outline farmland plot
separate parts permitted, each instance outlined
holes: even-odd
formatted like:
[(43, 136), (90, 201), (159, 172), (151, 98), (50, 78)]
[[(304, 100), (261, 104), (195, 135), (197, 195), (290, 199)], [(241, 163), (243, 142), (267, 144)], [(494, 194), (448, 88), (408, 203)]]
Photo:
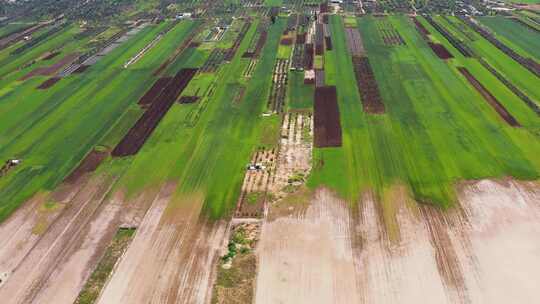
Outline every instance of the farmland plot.
[[(0, 108), (1, 125), (0, 144), (0, 155), (2, 159), (13, 157), (23, 158), (24, 162), (16, 171), (0, 181), (0, 218), (7, 216), (23, 201), (31, 196), (35, 191), (54, 188), (73, 168), (121, 115), (129, 105), (143, 93), (140, 84), (148, 80), (147, 71), (129, 72), (120, 72), (120, 68), (124, 61), (143, 47), (159, 31), (159, 27), (149, 27), (140, 32), (135, 43), (128, 43), (118, 48), (95, 65), (91, 71), (78, 77), (69, 78), (43, 93), (27, 88), (38, 84), (30, 80), (22, 84), (11, 94), (3, 98)], [(132, 83), (134, 90), (115, 90), (118, 85), (124, 85)], [(16, 191), (20, 184), (27, 184), (23, 191)], [(27, 102), (17, 103), (23, 97)], [(108, 100), (115, 100), (115, 102), (102, 102)]]
[[(383, 197), (385, 185), (401, 181), (407, 184), (416, 199), (441, 206), (450, 206), (455, 199), (453, 184), (460, 179), (510, 175), (533, 179), (538, 176), (537, 135), (538, 121), (530, 110), (514, 98), (512, 106), (504, 105), (528, 131), (512, 130), (482, 98), (458, 71), (437, 58), (415, 29), (413, 23), (404, 17), (387, 18), (399, 32), (407, 45), (399, 48), (386, 46), (376, 33), (376, 20), (372, 18), (358, 18), (359, 26), (375, 77), (379, 81), (381, 96), (385, 100), (386, 114), (382, 117), (367, 117), (363, 114), (357, 89), (344, 30), (339, 17), (331, 17), (330, 23), (334, 45), (334, 49), (329, 56), (334, 62), (333, 66), (327, 66), (326, 70), (336, 69), (336, 84), (343, 136), (343, 147), (338, 149), (314, 149), (314, 160), (315, 168), (309, 182), (311, 186), (323, 184), (328, 185), (354, 202), (358, 196), (358, 189), (368, 189)], [(493, 91), (490, 84), (487, 88), (502, 102), (506, 102), (507, 92)]]
[[(285, 20), (281, 19), (269, 28), (268, 39), (254, 73), (253, 80), (247, 83), (244, 100), (238, 103), (230, 102), (236, 92), (230, 92), (228, 88), (240, 78), (247, 63), (241, 57), (254, 33), (254, 26), (249, 29), (231, 62), (218, 72), (216, 88), (194, 128), (185, 128), (181, 122), (190, 110), (186, 105), (173, 105), (158, 127), (134, 159), (118, 186), (126, 190), (130, 197), (135, 198), (154, 188), (161, 189), (138, 230), (133, 242), (97, 303), (108, 303), (112, 301), (157, 301), (165, 297), (181, 303), (205, 302), (211, 286), (211, 268), (226, 237), (224, 221), (209, 220), (209, 216), (216, 218), (235, 207), (245, 169), (245, 164), (256, 145), (259, 132), (254, 132), (268, 96), (272, 70), (274, 66), (279, 39), (285, 25)], [(156, 157), (163, 161), (153, 162)], [(179, 181), (172, 184), (164, 181)]]
[(465, 24), (456, 17), (447, 17), (447, 20), (435, 17), (436, 21), (444, 26), (457, 38), (467, 42), (467, 46), (473, 50), (491, 65), (494, 69), (500, 73), (534, 102), (538, 104), (540, 100), (540, 89), (535, 85), (537, 78), (533, 73), (519, 64), (477, 33), (473, 31), (469, 32), (475, 40), (468, 40), (463, 31), (457, 29), (458, 25)]

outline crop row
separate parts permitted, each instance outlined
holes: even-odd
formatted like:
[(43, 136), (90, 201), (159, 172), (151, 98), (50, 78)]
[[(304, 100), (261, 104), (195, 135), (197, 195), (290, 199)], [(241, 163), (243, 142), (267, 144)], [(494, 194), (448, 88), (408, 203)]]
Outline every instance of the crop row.
[(467, 46), (461, 41), (460, 41), (454, 37), (445, 29), (436, 22), (435, 21), (431, 16), (425, 14), (424, 18), (443, 36), (448, 40), (450, 44), (456, 48), (463, 56), (468, 57), (474, 57), (474, 54), (471, 49)]
[(462, 16), (459, 17), (478, 33), (487, 40), (504, 53), (520, 64), (540, 78), (540, 66), (537, 62), (530, 58), (526, 58), (520, 55), (512, 49), (501, 42), (489, 32), (489, 31), (473, 21), (469, 18)]

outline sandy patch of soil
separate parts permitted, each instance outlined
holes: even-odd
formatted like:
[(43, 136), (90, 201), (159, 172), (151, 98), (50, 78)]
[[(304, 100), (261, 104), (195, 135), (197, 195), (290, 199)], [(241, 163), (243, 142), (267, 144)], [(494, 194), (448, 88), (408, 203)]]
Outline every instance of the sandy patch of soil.
[(326, 189), (317, 189), (310, 205), (286, 214), (282, 213), (276, 218), (271, 217), (273, 206), (268, 217), (273, 219), (264, 223), (258, 253), (260, 259), (256, 295), (256, 303), (533, 303), (540, 302), (540, 295), (536, 291), (538, 283), (535, 275), (540, 272), (540, 186), (538, 182), (496, 181), (484, 180), (465, 183), (459, 186), (459, 205), (451, 210), (443, 211), (431, 206), (418, 204), (409, 199), (406, 189), (398, 187), (391, 199), (380, 203), (367, 194), (362, 199), (358, 209), (352, 209)]
[(337, 199), (327, 190), (319, 190), (305, 212), (298, 212), (288, 217), (283, 217), (264, 224), (258, 249), (259, 257), (259, 271), (257, 279), (256, 303), (359, 303), (359, 292), (357, 288), (350, 229), (351, 220), (348, 207), (341, 201)]
[[(62, 189), (62, 194), (53, 194), (45, 200), (45, 204), (56, 204), (51, 206), (39, 208), (49, 208), (50, 216), (44, 219), (37, 216), (21, 217), (17, 215), (13, 219), (23, 221), (14, 238), (10, 238), (0, 257), (2, 266), (10, 273), (9, 278), (0, 289), (0, 299), (10, 299), (9, 303), (72, 303), (85, 279), (82, 274), (96, 251), (107, 222), (110, 221), (110, 216), (100, 211), (105, 196), (113, 183), (112, 179), (100, 177), (92, 179), (74, 186), (74, 189)], [(65, 201), (49, 203), (50, 198), (64, 196)], [(35, 228), (40, 226), (44, 224), (44, 228)], [(23, 215), (26, 207), (21, 210)]]
[(98, 303), (205, 303), (210, 299), (213, 264), (216, 260), (223, 241), (226, 237), (226, 223), (222, 221), (210, 221), (200, 215), (203, 199), (202, 195), (195, 195), (179, 199), (173, 198), (175, 187), (169, 185), (163, 188), (153, 203), (142, 222), (132, 243), (116, 268), (113, 275), (100, 296)]

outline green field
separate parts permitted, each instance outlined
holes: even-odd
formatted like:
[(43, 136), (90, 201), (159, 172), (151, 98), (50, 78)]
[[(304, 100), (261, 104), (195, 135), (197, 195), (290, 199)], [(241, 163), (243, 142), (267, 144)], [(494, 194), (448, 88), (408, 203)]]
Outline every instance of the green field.
[[(535, 75), (498, 49), (492, 44), (486, 40), (467, 26), (456, 17), (450, 16), (445, 19), (439, 16), (433, 18), (452, 33), (454, 36), (463, 41), (478, 55), (482, 57), (516, 86), (528, 95), (530, 98), (538, 103), (540, 102), (540, 88), (537, 84), (537, 79)], [(426, 22), (422, 22), (429, 28), (431, 28)], [(429, 32), (434, 33), (434, 29)]]
[(511, 19), (500, 16), (494, 17), (484, 17), (478, 18), (484, 25), (489, 27), (496, 35), (497, 38), (523, 56), (530, 57), (540, 61), (540, 33), (526, 27)]
[[(126, 166), (125, 162), (129, 162), (129, 166), (118, 184), (118, 189), (126, 189), (130, 196), (168, 181), (177, 180), (180, 184), (177, 190), (178, 195), (189, 197), (201, 194), (205, 203), (204, 207), (209, 215), (216, 218), (227, 214), (235, 205), (243, 178), (245, 164), (249, 159), (252, 152), (258, 145), (265, 144), (261, 139), (262, 130), (259, 126), (264, 123), (261, 116), (265, 106), (270, 87), (270, 82), (280, 37), (286, 23), (282, 18), (269, 28), (268, 39), (250, 82), (240, 77), (250, 61), (241, 57), (248, 47), (258, 25), (254, 22), (243, 39), (234, 59), (219, 70), (215, 76), (198, 77), (191, 82), (190, 87), (204, 87), (215, 81), (215, 91), (213, 95), (195, 104), (173, 106), (140, 152), (131, 159), (113, 160), (110, 164), (111, 168)], [(203, 104), (208, 104), (199, 119), (193, 127), (186, 127), (186, 122), (194, 110)], [(246, 93), (239, 105), (232, 104), (237, 90), (232, 89), (240, 85), (246, 86)], [(192, 62), (189, 56), (183, 60), (184, 64)], [(190, 56), (198, 56), (196, 52)], [(154, 159), (160, 160), (157, 164)]]
[(363, 192), (371, 192), (384, 200), (386, 194), (395, 185), (406, 185), (416, 200), (447, 207), (455, 201), (455, 186), (460, 180), (512, 176), (522, 179), (534, 179), (539, 176), (540, 161), (538, 135), (533, 135), (540, 125), (534, 114), (515, 99), (509, 110), (521, 119), (526, 127), (518, 129), (507, 126), (456, 70), (454, 65), (445, 63), (436, 56), (418, 34), (411, 21), (406, 16), (396, 16), (387, 18), (405, 40), (406, 46), (386, 47), (377, 32), (377, 19), (370, 17), (359, 18), (358, 23), (371, 64), (374, 70), (387, 111), (385, 115), (367, 115), (363, 113), (350, 58), (346, 45), (341, 17), (334, 16), (330, 19), (334, 50), (326, 53), (335, 64), (326, 67), (337, 71), (335, 81), (328, 83), (337, 87), (343, 134), (343, 147), (316, 149), (314, 153), (314, 171), (309, 182), (311, 186), (324, 185), (330, 186), (352, 202), (356, 202)]
[[(465, 58), (420, 16), (421, 21), (431, 33), (431, 39), (446, 46), (455, 58), (444, 62), (434, 54), (406, 16), (392, 16), (381, 19), (364, 16), (346, 24), (358, 25), (387, 110), (385, 115), (368, 115), (363, 112), (350, 55), (346, 46), (343, 17), (333, 15), (330, 20), (333, 50), (315, 58), (315, 66), (324, 67), (326, 83), (337, 87), (343, 134), (343, 147), (315, 149), (313, 156), (313, 172), (308, 182), (311, 187), (324, 186), (332, 188), (353, 204), (366, 192), (384, 200), (395, 186), (405, 185), (416, 200), (447, 207), (455, 201), (455, 185), (463, 180), (511, 176), (521, 179), (534, 179), (539, 176), (540, 123), (537, 116), (516, 96), (480, 65), (476, 58)], [(0, 159), (20, 158), (24, 163), (0, 181), (0, 220), (4, 219), (33, 194), (53, 190), (92, 148), (112, 149), (144, 112), (136, 103), (157, 78), (152, 73), (174, 54), (191, 33), (211, 24), (189, 20), (175, 24), (170, 21), (149, 25), (85, 72), (67, 77), (48, 90), (34, 89), (48, 77), (38, 76), (22, 82), (18, 79), (37, 67), (53, 64), (69, 53), (88, 50), (92, 37), (75, 39), (80, 30), (75, 24), (68, 26), (45, 41), (14, 57), (4, 50), (0, 54), (2, 80), (0, 94)], [(174, 104), (137, 155), (118, 159), (108, 159), (99, 171), (122, 175), (115, 187), (131, 197), (170, 181), (178, 182), (177, 196), (200, 197), (209, 216), (217, 218), (230, 214), (238, 197), (246, 163), (256, 147), (276, 147), (281, 120), (279, 116), (264, 117), (276, 58), (289, 58), (292, 47), (279, 45), (287, 21), (284, 17), (269, 25), (267, 41), (250, 78), (244, 76), (251, 59), (241, 57), (254, 38), (261, 18), (254, 18), (232, 61), (221, 65), (215, 73), (200, 73), (191, 81), (183, 95), (198, 95), (201, 99), (195, 104)], [(531, 74), (453, 17), (435, 17), (437, 21), (466, 43), (532, 98), (538, 100), (540, 90)], [(199, 68), (204, 64), (213, 48), (229, 48), (244, 22), (236, 19), (222, 40), (188, 48), (172, 60), (161, 76), (171, 76), (183, 68)], [(286, 108), (291, 111), (312, 111), (314, 87), (303, 83), (304, 72), (289, 71)], [(465, 66), (506, 108), (524, 127), (518, 128), (509, 127), (456, 70)], [(379, 33), (378, 22), (387, 22), (399, 32), (407, 44), (396, 46), (385, 46)], [(136, 62), (124, 69), (124, 64), (162, 33), (162, 38)], [(46, 62), (37, 59), (52, 50), (59, 50), (62, 54)], [(33, 63), (22, 69), (17, 68), (29, 62)]]
[[(123, 69), (123, 64), (150, 42), (168, 23), (158, 25), (148, 26), (128, 41), (102, 59), (83, 74), (70, 76), (62, 80), (50, 89), (43, 91), (34, 89), (47, 77), (36, 77), (20, 83), (15, 79), (8, 85), (14, 89), (0, 97), (0, 159), (19, 158), (23, 160), (23, 164), (19, 166), (10, 174), (0, 180), (0, 219), (4, 219), (24, 201), (36, 192), (53, 190), (89, 151), (99, 142), (110, 145), (117, 141), (125, 130), (121, 130), (116, 134), (107, 131), (119, 122), (123, 129), (130, 128), (129, 124), (117, 121), (122, 117), (132, 117), (128, 119), (134, 121), (139, 114), (132, 106), (151, 84), (153, 79), (152, 72), (161, 61), (157, 60), (152, 61), (155, 66), (148, 65), (146, 69)], [(71, 39), (74, 32), (68, 28), (65, 33), (60, 33), (57, 38), (46, 42), (47, 45)], [(41, 45), (27, 52), (36, 57), (48, 49)], [(162, 48), (171, 49), (164, 37), (165, 44), (157, 44), (152, 52), (159, 53)], [(184, 32), (193, 30), (193, 26), (187, 26), (183, 23), (177, 26)], [(22, 76), (26, 71), (15, 73)], [(181, 34), (176, 31), (171, 31), (175, 35)], [(28, 54), (19, 57), (32, 56)], [(101, 140), (105, 135), (109, 136)]]

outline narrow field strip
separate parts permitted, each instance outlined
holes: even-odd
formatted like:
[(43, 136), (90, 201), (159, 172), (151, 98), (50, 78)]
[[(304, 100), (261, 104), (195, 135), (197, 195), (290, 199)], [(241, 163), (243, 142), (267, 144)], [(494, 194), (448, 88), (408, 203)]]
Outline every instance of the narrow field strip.
[(476, 78), (465, 68), (461, 67), (457, 69), (460, 71), (460, 72), (470, 83), (483, 97), (493, 108), (501, 117), (503, 119), (510, 125), (514, 127), (518, 127), (521, 126), (517, 121), (504, 107)]

